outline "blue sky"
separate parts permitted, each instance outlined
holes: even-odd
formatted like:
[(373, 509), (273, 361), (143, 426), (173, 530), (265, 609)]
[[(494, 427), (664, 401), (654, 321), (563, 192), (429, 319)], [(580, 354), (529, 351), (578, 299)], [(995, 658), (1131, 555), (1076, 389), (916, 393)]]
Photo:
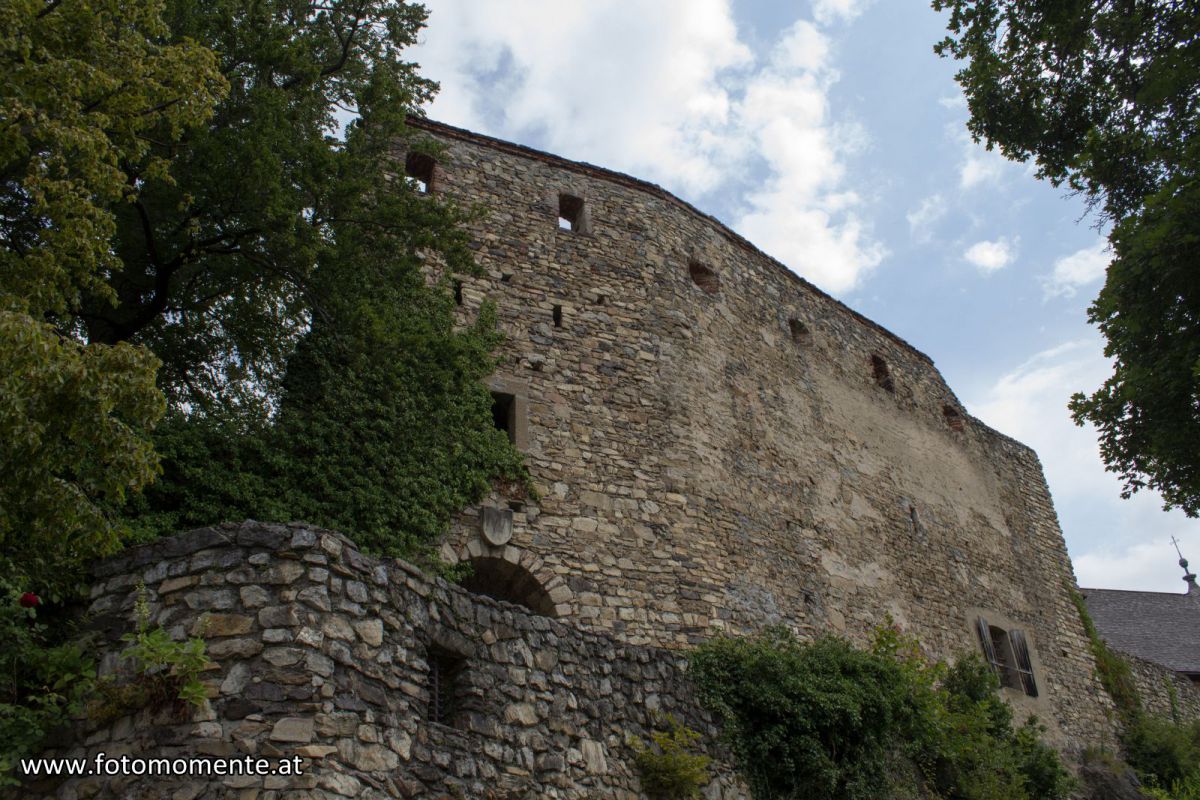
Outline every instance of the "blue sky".
[(1086, 321), (1086, 308), (1100, 288), (1108, 259), (1103, 236), (1081, 200), (1036, 179), (1029, 165), (1011, 163), (971, 142), (965, 126), (968, 111), (953, 77), (957, 66), (932, 54), (932, 45), (944, 35), (944, 19), (923, 4), (889, 0), (817, 0), (789, 3), (766, 0), (591, 0), (582, 4), (537, 0), (428, 0), (429, 28), (412, 56), (443, 89), (427, 111), (434, 119), (652, 180), (725, 222), (783, 263), (929, 354), (971, 414), (1039, 451), (1081, 585), (1176, 592), (1184, 590), (1170, 536), (1200, 565), (1200, 522), (1163, 511), (1155, 494), (1120, 500), (1117, 477), (1103, 471), (1093, 431), (1073, 426), (1065, 407), (1072, 392), (1096, 388), (1109, 373), (1101, 337)]

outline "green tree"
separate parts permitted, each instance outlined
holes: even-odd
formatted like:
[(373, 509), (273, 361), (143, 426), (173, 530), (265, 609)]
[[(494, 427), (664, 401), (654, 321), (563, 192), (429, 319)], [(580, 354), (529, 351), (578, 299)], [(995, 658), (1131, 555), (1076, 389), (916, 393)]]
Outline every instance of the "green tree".
[(169, 43), (161, 3), (148, 0), (99, 2), (16, 0), (0, 5), (0, 55), (5, 73), (0, 93), (0, 573), (52, 597), (69, 592), (84, 560), (115, 548), (122, 530), (115, 513), (126, 494), (152, 479), (156, 466), (147, 433), (164, 408), (153, 378), (158, 362), (146, 348), (80, 342), (70, 314), (85, 293), (101, 304), (114, 302), (108, 279), (122, 266), (111, 248), (116, 209), (136, 191), (135, 171), (169, 183), (168, 162), (151, 151), (152, 139), (168, 144), (207, 119), (225, 87), (211, 52), (185, 39)]
[[(238, 516), (285, 521), (299, 519), (343, 531), (370, 552), (425, 558), (455, 511), (480, 498), (497, 477), (521, 484), (525, 475), (519, 454), (491, 423), (492, 398), (482, 381), (496, 365), (491, 353), (499, 342), (494, 313), (487, 305), (470, 327), (454, 330), (454, 301), (445, 284), (428, 285), (423, 267), (435, 252), (448, 268), (472, 269), (460, 215), (398, 184), (386, 191), (348, 199), (368, 215), (391, 219), (390, 226), (347, 225), (336, 230), (336, 246), (326, 248), (310, 280), (310, 291), (321, 300), (312, 324), (288, 361), (276, 416), (264, 423), (256, 415), (235, 412), (194, 416), (172, 413), (158, 438), (164, 457), (164, 477), (137, 503), (135, 524), (147, 537)], [(353, 133), (349, 147), (357, 147), (359, 132)]]
[(1092, 395), (1076, 394), (1069, 405), (1077, 424), (1094, 423), (1107, 467), (1123, 477), (1125, 497), (1145, 487), (1161, 492), (1167, 507), (1179, 507), (1193, 517), (1200, 513), (1200, 411), (1200, 289), (1195, 267), (1200, 257), (1195, 225), (1200, 119), (1200, 10), (1195, 3), (1166, 0), (933, 0), (935, 10), (949, 10), (949, 36), (935, 47), (938, 53), (966, 62), (957, 76), (967, 98), (972, 136), (1017, 161), (1035, 160), (1039, 176), (1083, 194), (1104, 220), (1115, 223), (1110, 239), (1115, 253), (1103, 291), (1088, 313), (1107, 338), (1106, 354), (1114, 361), (1114, 374)]
[[(480, 497), (493, 478), (523, 479), (518, 453), (491, 424), (490, 397), (481, 380), (494, 368), (495, 318), (484, 312), (471, 328), (456, 332), (448, 284), (427, 285), (425, 264), (442, 275), (476, 270), (461, 224), (466, 214), (440, 198), (421, 196), (398, 177), (397, 155), (418, 146), (404, 122), (435, 89), (400, 57), (424, 23), (423, 7), (389, 1), (309, 3), (176, 2), (171, 13), (176, 36), (190, 35), (221, 54), (221, 70), (232, 88), (205, 130), (191, 132), (171, 159), (174, 183), (147, 180), (121, 217), (116, 241), (126, 269), (114, 279), (118, 306), (80, 312), (93, 340), (146, 343), (163, 360), (159, 380), (172, 406), (157, 439), (164, 458), (162, 480), (129, 510), (140, 535), (149, 536), (232, 518), (303, 520), (342, 530), (369, 550), (413, 556), (444, 531), (452, 513)], [(335, 136), (338, 107), (356, 112), (343, 137)]]
[[(381, 187), (388, 153), (402, 146), (404, 117), (430, 97), (436, 85), (420, 77), (401, 52), (415, 40), (426, 13), (421, 6), (392, 0), (333, 0), (319, 4), (302, 0), (166, 0), (173, 41), (195, 40), (219, 54), (219, 71), (230, 87), (207, 126), (189, 131), (179, 143), (155, 145), (152, 151), (170, 162), (172, 181), (138, 171), (138, 193), (120, 208), (115, 246), (124, 268), (111, 278), (116, 305), (97, 295), (85, 297), (77, 315), (91, 342), (128, 341), (150, 347), (163, 362), (159, 382), (174, 407), (203, 412), (239, 406), (267, 414), (292, 349), (312, 318), (317, 302), (309, 283), (324, 251), (335, 245), (334, 227), (384, 223), (372, 218), (348, 220), (349, 198)], [(361, 128), (371, 119), (371, 139), (352, 152), (337, 135), (339, 108), (361, 115), (350, 127)]]

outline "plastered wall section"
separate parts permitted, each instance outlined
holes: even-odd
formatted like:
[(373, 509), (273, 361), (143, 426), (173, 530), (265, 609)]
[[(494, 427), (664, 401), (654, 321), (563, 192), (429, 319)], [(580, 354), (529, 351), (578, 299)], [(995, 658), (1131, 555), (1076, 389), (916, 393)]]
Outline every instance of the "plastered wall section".
[[(288, 798), (470, 798), (478, 800), (641, 797), (627, 736), (645, 736), (653, 712), (670, 713), (708, 735), (704, 743), (719, 756), (710, 719), (695, 706), (677, 653), (618, 642), (430, 578), (406, 562), (365, 558), (344, 536), (303, 526), (248, 523), (193, 531), (131, 550), (99, 566), (88, 620), (109, 645), (101, 673), (120, 674), (120, 635), (133, 629), (138, 584), (144, 585), (152, 620), (178, 638), (198, 633), (205, 638), (213, 667), (204, 675), (210, 698), (202, 709), (150, 708), (90, 730), (81, 722), (78, 744), (50, 751), (46, 756), (235, 757), (304, 758), (301, 777), (91, 777), (19, 787), (19, 797), (281, 800)], [(443, 725), (430, 720), (432, 651), (461, 658), (455, 692), (457, 711)], [(727, 800), (747, 797), (719, 761), (705, 798)]]
[[(969, 417), (926, 356), (791, 273), (716, 221), (649, 183), (437, 124), (423, 122), (424, 133), (445, 145), (436, 168), (433, 195), (485, 206), (489, 214), (472, 229), (482, 276), (462, 278), (461, 321), (471, 320), (484, 299), (495, 302), (507, 341), (498, 375), (523, 388), (527, 416), (523, 449), (542, 499), (517, 506), (508, 550), (553, 593), (559, 614), (630, 642), (684, 648), (715, 634), (783, 623), (804, 635), (834, 631), (862, 641), (889, 616), (939, 657), (977, 648), (970, 609), (985, 608), (1023, 627), (1040, 666), (1040, 696), (1033, 705), (1061, 745), (1109, 741), (1108, 702), (1095, 678), (1084, 632), (1066, 589), (1075, 581), (1039, 461), (1031, 450)], [(477, 512), (460, 519), (444, 551), (451, 560), (497, 555), (480, 540)], [(560, 194), (584, 200), (586, 230), (559, 228)], [(691, 263), (715, 273), (719, 286), (700, 287), (691, 277)], [(494, 494), (487, 503), (503, 507), (512, 499)]]

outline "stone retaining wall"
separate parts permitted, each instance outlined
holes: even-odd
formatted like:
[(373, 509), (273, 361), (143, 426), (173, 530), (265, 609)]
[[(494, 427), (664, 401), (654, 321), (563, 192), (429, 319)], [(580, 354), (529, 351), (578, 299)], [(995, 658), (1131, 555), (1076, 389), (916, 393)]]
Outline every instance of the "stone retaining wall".
[[(193, 531), (128, 551), (98, 566), (89, 620), (111, 643), (101, 672), (118, 671), (119, 634), (132, 629), (139, 584), (143, 584), (153, 620), (177, 638), (202, 632), (214, 667), (206, 676), (210, 700), (204, 708), (181, 715), (171, 709), (147, 709), (90, 732), (82, 743), (47, 755), (95, 758), (96, 754), (150, 757), (226, 756), (303, 757), (306, 774), (296, 777), (230, 777), (207, 780), (153, 777), (82, 778), (22, 788), (22, 797), (280, 800), (295, 798), (632, 798), (640, 797), (627, 736), (646, 736), (653, 712), (670, 713), (712, 737), (712, 723), (693, 703), (678, 653), (626, 644), (462, 590), (401, 561), (366, 558), (343, 536), (297, 524), (287, 526), (247, 523)], [(443, 699), (446, 725), (430, 721), (433, 662), (442, 663)], [(743, 798), (728, 774), (707, 787), (707, 798)]]
[(1130, 665), (1134, 680), (1146, 710), (1170, 719), (1176, 712), (1182, 720), (1200, 720), (1200, 687), (1169, 668), (1120, 652)]

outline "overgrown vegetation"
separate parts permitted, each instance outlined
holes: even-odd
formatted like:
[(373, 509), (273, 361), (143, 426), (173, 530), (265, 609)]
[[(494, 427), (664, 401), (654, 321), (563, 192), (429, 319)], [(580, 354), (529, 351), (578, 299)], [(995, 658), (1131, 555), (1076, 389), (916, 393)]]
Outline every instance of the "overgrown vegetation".
[(708, 780), (708, 768), (712, 759), (699, 750), (700, 733), (683, 725), (675, 716), (667, 715), (656, 720), (662, 727), (651, 732), (649, 744), (638, 737), (632, 737), (629, 743), (635, 754), (635, 764), (643, 791), (653, 800), (685, 800), (699, 796), (700, 790)]
[(135, 609), (136, 629), (121, 638), (129, 645), (119, 655), (130, 667), (123, 676), (107, 676), (95, 682), (95, 691), (85, 708), (90, 722), (103, 724), (145, 707), (203, 705), (206, 699), (206, 690), (199, 676), (208, 665), (204, 640), (196, 635), (182, 642), (173, 640), (162, 627), (150, 625), (150, 612), (144, 586), (139, 585)]
[(879, 630), (870, 650), (859, 650), (843, 639), (827, 636), (805, 644), (783, 629), (772, 629), (750, 639), (714, 639), (692, 654), (692, 673), (705, 705), (721, 716), (732, 751), (756, 799), (818, 797), (851, 800), (882, 797), (958, 797), (975, 799), (1067, 798), (1074, 783), (1055, 751), (1041, 741), (1042, 729), (1032, 717), (1014, 730), (1011, 708), (997, 696), (998, 680), (978, 657), (964, 657), (949, 665), (924, 659), (916, 643), (890, 627)]
[[(521, 457), (492, 425), (490, 396), (480, 380), (494, 368), (495, 318), (485, 309), (471, 327), (455, 331), (449, 276), (476, 269), (461, 226), (467, 212), (416, 192), (393, 174), (405, 146), (421, 147), (404, 123), (436, 89), (404, 55), (425, 22), (423, 6), (394, 0), (332, 0), (322, 3), (167, 0), (22, 0), (0, 4), (0, 119), (0, 401), (0, 602), (36, 592), (44, 619), (59, 617), (84, 584), (88, 562), (137, 540), (233, 518), (310, 522), (340, 529), (370, 551), (414, 557), (427, 553), (455, 510), (479, 498), (495, 479), (525, 485)], [(44, 731), (78, 707), (87, 659), (66, 642), (67, 628), (4, 618), (14, 646), (4, 650), (0, 686), (5, 712), (4, 755), (34, 751)], [(131, 652), (152, 662), (173, 656), (169, 642), (145, 630)], [(426, 264), (446, 278), (430, 285)]]
[(83, 709), (95, 679), (95, 665), (80, 644), (66, 640), (70, 629), (63, 626), (50, 626), (38, 615), (43, 601), (35, 594), (19, 590), (0, 576), (0, 670), (0, 777), (0, 787), (15, 783), (12, 773), (21, 758), (36, 755), (45, 737)]
[(1129, 663), (1101, 639), (1089, 614), (1084, 599), (1079, 592), (1072, 590), (1072, 596), (1089, 639), (1099, 680), (1113, 701), (1119, 716), (1121, 742), (1127, 761), (1158, 800), (1189, 800), (1200, 795), (1200, 719), (1185, 723), (1179, 720), (1173, 701), (1171, 720), (1148, 712), (1144, 707)]
[(179, 707), (203, 704), (207, 694), (199, 676), (208, 665), (203, 638), (193, 637), (183, 642), (174, 641), (162, 627), (149, 625), (150, 616), (144, 590), (140, 588), (135, 610), (136, 629), (121, 638), (129, 645), (120, 654), (130, 668), (122, 675), (97, 679), (89, 641), (72, 635), (75, 629), (67, 623), (48, 624), (40, 618), (43, 600), (32, 592), (18, 593), (0, 580), (0, 674), (4, 674), (4, 695), (0, 699), (0, 787), (17, 784), (14, 772), (21, 758), (38, 755), (47, 736), (79, 718), (100, 726), (142, 708)]

